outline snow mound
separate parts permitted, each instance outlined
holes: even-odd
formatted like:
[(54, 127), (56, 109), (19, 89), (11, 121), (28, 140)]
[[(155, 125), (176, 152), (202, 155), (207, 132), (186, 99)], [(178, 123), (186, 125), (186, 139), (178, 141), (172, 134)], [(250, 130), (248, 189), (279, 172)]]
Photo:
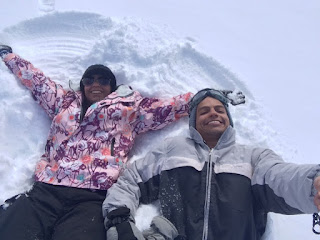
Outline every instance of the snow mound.
[[(288, 153), (288, 148), (269, 126), (267, 117), (263, 115), (262, 107), (255, 99), (244, 83), (235, 75), (211, 57), (206, 55), (192, 38), (181, 37), (166, 27), (153, 25), (142, 20), (129, 18), (121, 19), (106, 17), (93, 13), (79, 12), (55, 12), (25, 21), (7, 28), (0, 33), (1, 43), (11, 45), (14, 51), (31, 62), (53, 80), (67, 88), (70, 80), (72, 88), (77, 88), (83, 72), (90, 65), (98, 63), (107, 65), (112, 69), (116, 76), (118, 83), (128, 84), (146, 96), (168, 97), (189, 91), (195, 92), (203, 88), (210, 87), (220, 89), (241, 90), (246, 96), (247, 104), (229, 108), (238, 134), (238, 141), (245, 144), (257, 144), (264, 147), (269, 146), (281, 155)], [(32, 184), (32, 174), (35, 164), (43, 152), (44, 146), (50, 125), (50, 120), (32, 98), (30, 94), (21, 84), (17, 82), (4, 65), (0, 63), (0, 74), (2, 82), (5, 82), (0, 89), (0, 140), (0, 193), (0, 205), (5, 199), (29, 189)], [(132, 155), (133, 159), (141, 157), (166, 137), (184, 133), (188, 126), (187, 118), (160, 131), (145, 134), (137, 139)]]
[[(266, 146), (269, 144), (267, 137), (271, 135), (276, 135), (268, 126), (266, 118), (262, 117), (261, 108), (243, 82), (238, 79), (235, 75), (216, 61), (199, 50), (196, 42), (189, 38), (182, 38), (166, 27), (156, 26), (139, 19), (115, 19), (92, 13), (80, 12), (57, 12), (25, 21), (6, 29), (0, 33), (0, 39), (6, 44), (10, 45), (16, 53), (29, 60), (52, 79), (67, 88), (71, 79), (73, 88), (77, 88), (82, 74), (88, 66), (97, 63), (105, 64), (113, 70), (117, 78), (118, 83), (127, 84), (140, 91), (143, 95), (150, 96), (167, 97), (190, 91), (195, 92), (206, 87), (221, 89), (241, 90), (246, 96), (247, 104), (230, 108), (238, 134), (239, 141), (247, 144), (256, 143)], [(9, 83), (0, 90), (1, 103), (0, 128), (2, 133), (1, 138), (0, 160), (4, 165), (14, 162), (17, 168), (22, 168), (30, 165), (28, 159), (33, 158), (32, 166), (42, 152), (42, 148), (48, 132), (50, 121), (33, 100), (30, 94), (14, 78), (3, 64), (0, 64), (1, 75)], [(168, 127), (163, 131), (145, 134), (143, 138), (139, 138), (132, 154), (136, 157), (140, 157), (149, 149), (163, 138), (170, 135), (183, 134), (184, 130), (188, 128), (187, 118), (177, 124)], [(7, 193), (0, 196), (1, 203), (16, 190), (20, 192), (25, 186), (16, 182), (24, 181), (17, 176), (15, 181), (6, 181), (0, 185), (0, 189), (7, 189), (8, 185), (12, 191), (0, 191)], [(11, 167), (5, 174), (14, 175)], [(29, 169), (26, 175), (31, 176)]]

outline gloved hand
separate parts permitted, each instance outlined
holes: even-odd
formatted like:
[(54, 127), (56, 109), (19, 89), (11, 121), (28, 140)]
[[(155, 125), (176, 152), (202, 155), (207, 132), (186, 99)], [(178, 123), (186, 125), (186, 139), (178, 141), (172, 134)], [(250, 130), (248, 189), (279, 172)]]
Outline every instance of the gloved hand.
[(230, 90), (221, 90), (221, 91), (225, 96), (226, 97), (229, 99), (231, 104), (234, 105), (244, 104), (245, 102), (245, 95), (240, 91), (234, 91), (234, 92)]
[(129, 221), (125, 221), (127, 222), (123, 222), (112, 227), (107, 230), (107, 239), (110, 240), (145, 240), (144, 236), (142, 234), (138, 229), (133, 222)]
[(154, 217), (151, 223), (150, 228), (144, 231), (143, 232), (144, 237), (148, 240), (171, 240), (175, 239), (178, 235), (178, 232), (176, 228), (169, 220), (162, 216), (157, 216), (155, 217)]
[(129, 209), (125, 207), (121, 207), (121, 208), (116, 209), (107, 214), (107, 217), (105, 221), (105, 224), (107, 231), (106, 235), (108, 240), (145, 240), (144, 236), (142, 234), (135, 225), (134, 223), (134, 219), (130, 214), (130, 209)]
[(9, 53), (12, 53), (12, 48), (10, 46), (4, 45), (0, 45), (0, 57), (3, 58)]

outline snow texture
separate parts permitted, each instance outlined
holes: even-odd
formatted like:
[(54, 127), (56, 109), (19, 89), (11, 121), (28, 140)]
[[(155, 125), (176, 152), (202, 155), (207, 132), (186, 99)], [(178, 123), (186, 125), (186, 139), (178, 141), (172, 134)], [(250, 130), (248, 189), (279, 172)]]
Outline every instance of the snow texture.
[[(269, 119), (244, 82), (214, 59), (197, 49), (197, 43), (191, 38), (182, 38), (176, 33), (166, 27), (152, 24), (145, 21), (130, 18), (120, 19), (105, 17), (97, 14), (82, 12), (54, 12), (54, 0), (39, 0), (39, 11), (52, 12), (9, 27), (0, 32), (0, 43), (12, 46), (14, 52), (30, 61), (53, 80), (67, 87), (77, 88), (82, 74), (88, 66), (97, 63), (104, 64), (110, 67), (116, 76), (118, 83), (127, 84), (147, 96), (168, 97), (189, 91), (195, 92), (206, 87), (241, 91), (246, 97), (246, 104), (230, 107), (237, 133), (237, 142), (271, 148), (286, 159), (290, 160), (295, 153), (269, 125)], [(0, 204), (10, 197), (28, 190), (32, 185), (32, 176), (35, 164), (43, 152), (44, 146), (50, 125), (50, 119), (34, 101), (30, 94), (14, 77), (3, 63), (0, 63), (0, 72), (2, 86), (0, 90), (0, 193)], [(311, 230), (312, 215), (290, 217), (273, 214), (269, 216), (268, 228), (264, 239), (316, 239)], [(182, 119), (177, 123), (159, 131), (145, 134), (136, 139), (136, 143), (131, 155), (133, 160), (141, 157), (166, 137), (185, 133), (188, 127), (187, 119)], [(138, 228), (146, 228), (151, 220), (152, 216), (157, 215), (157, 206), (142, 206), (136, 216)]]

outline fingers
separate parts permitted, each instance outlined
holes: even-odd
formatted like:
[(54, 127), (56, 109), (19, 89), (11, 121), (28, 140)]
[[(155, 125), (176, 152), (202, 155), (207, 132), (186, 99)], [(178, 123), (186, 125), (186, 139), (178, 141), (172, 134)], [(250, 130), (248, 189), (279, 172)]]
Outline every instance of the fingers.
[(315, 178), (314, 182), (314, 186), (317, 191), (320, 192), (320, 176), (319, 176)]
[(320, 176), (319, 176), (315, 178), (314, 183), (314, 188), (316, 189), (316, 193), (314, 197), (314, 203), (320, 212)]

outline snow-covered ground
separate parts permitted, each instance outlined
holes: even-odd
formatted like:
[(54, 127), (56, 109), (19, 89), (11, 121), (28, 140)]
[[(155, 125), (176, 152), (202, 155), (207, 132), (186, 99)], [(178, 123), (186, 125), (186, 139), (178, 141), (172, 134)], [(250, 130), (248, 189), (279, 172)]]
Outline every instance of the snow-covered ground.
[[(222, 89), (239, 89), (246, 95), (247, 103), (236, 107), (231, 106), (231, 110), (238, 136), (238, 141), (247, 144), (253, 144), (270, 147), (286, 159), (294, 159), (295, 149), (288, 145), (284, 138), (270, 127), (270, 119), (245, 82), (200, 49), (196, 40), (182, 37), (175, 31), (164, 26), (155, 25), (142, 20), (131, 18), (122, 19), (105, 17), (98, 14), (74, 11), (49, 14), (41, 17), (31, 19), (9, 27), (0, 32), (0, 42), (11, 45), (16, 53), (29, 60), (54, 80), (67, 87), (70, 80), (72, 87), (77, 87), (80, 77), (87, 66), (96, 63), (101, 63), (110, 67), (114, 72), (119, 83), (129, 84), (146, 96), (160, 96), (167, 97), (188, 91), (194, 92), (205, 87), (212, 87)], [(0, 145), (0, 205), (6, 198), (31, 188), (33, 168), (42, 153), (50, 124), (50, 120), (33, 100), (29, 93), (9, 72), (1, 62), (0, 71), (2, 86), (0, 90)], [(312, 215), (287, 217), (289, 216), (271, 215), (265, 238), (269, 240), (288, 239), (317, 239), (311, 231)], [(181, 134), (187, 129), (187, 118), (178, 123), (158, 132), (146, 134), (139, 138), (132, 153), (134, 159), (143, 155), (166, 136)], [(147, 206), (140, 209), (137, 218), (140, 226), (144, 227), (148, 220), (144, 215), (152, 216), (151, 212), (156, 215), (156, 208)]]

